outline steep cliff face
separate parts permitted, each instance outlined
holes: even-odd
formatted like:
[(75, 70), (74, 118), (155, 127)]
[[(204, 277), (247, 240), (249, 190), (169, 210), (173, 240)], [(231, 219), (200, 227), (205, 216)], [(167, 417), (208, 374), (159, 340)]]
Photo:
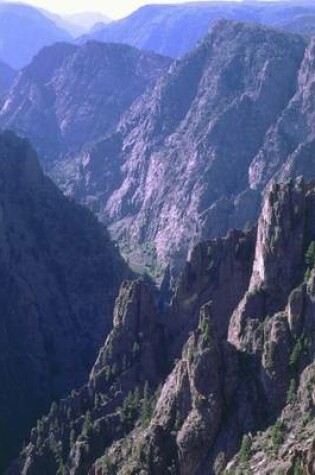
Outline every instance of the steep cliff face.
[[(167, 379), (164, 385), (149, 427), (140, 434), (136, 430), (133, 436), (127, 455), (117, 450), (113, 451), (113, 469), (118, 473), (124, 473), (118, 468), (130, 466), (130, 473), (148, 473), (155, 475), (162, 473), (180, 473), (184, 475), (189, 475), (196, 472), (211, 445), (214, 441), (218, 433), (223, 407), (224, 376), (221, 370), (221, 357), (219, 345), (214, 333), (210, 305), (206, 305), (201, 309), (199, 323), (197, 328), (190, 337), (184, 347), (181, 359)], [(96, 463), (96, 473), (108, 473), (102, 469), (102, 460)], [(203, 378), (204, 373), (208, 374), (208, 379)], [(131, 450), (132, 445), (136, 445), (136, 450)]]
[(314, 80), (315, 52), (315, 43), (312, 38), (307, 48), (299, 73), (296, 93), (266, 136), (263, 146), (251, 164), (249, 172), (249, 181), (251, 188), (256, 189), (262, 188), (275, 174), (278, 180), (284, 180), (291, 176), (296, 177), (303, 175), (305, 179), (314, 179), (314, 163), (312, 158), (314, 151), (314, 99), (313, 94)]
[(190, 331), (194, 330), (198, 323), (200, 308), (208, 302), (212, 301), (212, 323), (219, 339), (226, 339), (231, 315), (248, 287), (252, 269), (257, 231), (255, 226), (250, 232), (233, 231), (225, 238), (219, 238), (213, 241), (204, 242), (196, 245), (190, 254), (189, 259), (180, 275), (170, 307), (166, 312), (165, 323), (173, 357), (178, 357)]
[(302, 174), (309, 178), (314, 177), (313, 154), (313, 120), (312, 93), (314, 62), (314, 40), (308, 44), (305, 38), (262, 27), (229, 21), (219, 21), (194, 51), (169, 67), (169, 60), (152, 53), (145, 53), (126, 46), (91, 42), (81, 46), (57, 45), (41, 53), (22, 73), (12, 89), (0, 114), (0, 124), (30, 136), (45, 159), (46, 168), (65, 193), (90, 207), (109, 227), (132, 263), (142, 254), (154, 264), (159, 272), (171, 261), (171, 274), (176, 273), (195, 244), (203, 240), (225, 235), (232, 228), (248, 228), (256, 221), (260, 210), (262, 192), (273, 178), (284, 179)]
[(111, 315), (115, 298), (121, 281), (129, 272), (104, 229), (88, 211), (64, 198), (60, 191), (42, 173), (35, 154), (27, 141), (17, 138), (14, 134), (5, 133), (0, 136), (0, 166), (1, 172), (0, 195), (0, 217), (1, 221), (0, 242), (1, 317), (0, 328), (0, 370), (1, 390), (0, 413), (1, 426), (0, 439), (1, 454), (4, 459), (10, 456), (12, 448), (21, 441), (38, 416), (49, 407), (52, 400), (68, 393), (71, 388), (80, 386), (84, 382), (104, 336), (111, 329)]
[[(88, 151), (82, 159), (81, 179), (72, 190), (77, 198), (87, 204), (93, 195), (99, 216), (110, 223), (114, 236), (138, 246), (150, 243), (157, 253), (157, 261), (164, 266), (170, 259), (183, 260), (194, 243), (202, 239), (225, 235), (228, 229), (244, 226), (256, 220), (260, 203), (260, 193), (249, 189), (248, 170), (253, 159), (259, 151), (269, 128), (273, 125), (296, 91), (298, 73), (305, 51), (304, 39), (260, 27), (225, 21), (217, 23), (196, 50), (182, 60), (175, 63), (153, 91), (136, 102), (121, 122), (115, 135)], [(109, 161), (115, 164), (109, 169)]]
[[(314, 242), (314, 185), (309, 186), (300, 181), (274, 186), (266, 197), (258, 227), (255, 256), (248, 288), (243, 299), (231, 317), (228, 340), (217, 338), (212, 314), (211, 323), (204, 324), (209, 305), (203, 308), (198, 330), (188, 340), (180, 360), (164, 385), (150, 425), (146, 431), (133, 431), (132, 440), (125, 440), (115, 445), (107, 454), (113, 465), (115, 473), (161, 473), (196, 474), (233, 473), (270, 473), (277, 468), (288, 474), (302, 466), (311, 473), (314, 461), (313, 434), (312, 370), (314, 358), (314, 305), (313, 301), (314, 275), (311, 270), (315, 263)], [(252, 434), (263, 429), (267, 430), (256, 437), (249, 435), (244, 438), (239, 455), (227, 465), (228, 461), (239, 448), (242, 434)], [(197, 408), (195, 397), (199, 380), (210, 392), (199, 394)], [(100, 474), (111, 473), (102, 466), (103, 458), (95, 464)], [(209, 335), (202, 339), (204, 353), (200, 352), (200, 335)], [(210, 358), (209, 365), (203, 365), (206, 354)], [(284, 407), (284, 414), (275, 422)], [(304, 269), (308, 281), (304, 282)], [(200, 406), (206, 411), (200, 413)]]
[[(258, 228), (246, 233), (235, 231), (225, 239), (198, 245), (192, 253), (169, 307), (163, 315), (158, 315), (149, 286), (141, 282), (123, 284), (114, 314), (114, 328), (101, 351), (88, 383), (79, 393), (60, 403), (56, 412), (44, 418), (32, 435), (30, 443), (21, 456), (19, 464), (12, 473), (49, 474), (62, 466), (65, 473), (99, 475), (150, 474), (209, 475), (227, 473), (244, 473), (251, 468), (253, 472), (270, 473), (278, 465), (288, 475), (292, 473), (292, 467), (307, 467), (311, 474), (314, 461), (313, 429), (314, 425), (313, 400), (313, 370), (315, 351), (314, 335), (315, 241), (315, 187), (299, 180), (280, 185), (274, 185), (265, 197)], [(48, 438), (49, 430), (56, 438), (55, 443)], [(69, 445), (69, 434), (72, 427), (75, 431)], [(160, 381), (163, 387), (153, 396)], [(165, 360), (159, 359), (164, 348)]]
[[(106, 136), (117, 124), (121, 115), (146, 88), (153, 83), (160, 74), (166, 71), (170, 63), (168, 59), (152, 53), (145, 53), (128, 46), (89, 42), (81, 47), (64, 43), (55, 44), (40, 51), (30, 64), (22, 70), (7, 98), (0, 114), (1, 127), (12, 129), (30, 139), (37, 150), (47, 170), (51, 168), (51, 162), (59, 158), (59, 166), (60, 174), (66, 165), (62, 160), (69, 155), (74, 159), (76, 153), (89, 144)], [(74, 167), (71, 161), (66, 166)]]
[[(314, 433), (314, 358), (315, 354), (314, 339), (315, 323), (314, 314), (314, 269), (309, 280), (294, 290), (290, 295), (285, 311), (277, 317), (272, 317), (272, 323), (268, 325), (272, 332), (266, 335), (263, 360), (265, 386), (271, 404), (277, 402), (280, 408), (284, 408), (276, 423), (263, 432), (256, 434), (251, 434), (243, 444), (240, 453), (228, 464), (226, 473), (241, 474), (248, 469), (253, 473), (269, 474), (277, 470), (286, 475), (299, 473), (310, 475), (314, 473), (315, 466)], [(287, 341), (288, 335), (292, 340), (290, 353)]]
[(276, 424), (260, 434), (247, 436), (246, 449), (243, 441), (243, 449), (227, 466), (226, 475), (232, 474), (239, 475), (248, 472), (265, 475), (278, 472), (284, 475), (299, 474), (312, 475), (315, 469), (314, 430), (314, 363), (308, 366), (302, 374), (298, 389), (293, 390), (291, 400), (286, 406)]
[(162, 357), (160, 353), (162, 339), (152, 291), (149, 285), (140, 280), (132, 282), (124, 282), (121, 287), (114, 311), (114, 325), (101, 350), (86, 385), (51, 409), (49, 415), (40, 420), (31, 435), (31, 444), (25, 449), (19, 463), (11, 469), (8, 473), (41, 474), (55, 474), (62, 470), (72, 474), (86, 474), (93, 463), (116, 440), (126, 435), (133, 427), (137, 419), (141, 419), (144, 425), (151, 414), (151, 405), (154, 401), (154, 390), (162, 376), (161, 367)]
[(303, 258), (305, 250), (306, 206), (306, 194), (304, 182), (300, 180), (290, 185), (281, 186), (277, 184), (273, 185), (263, 207), (259, 222), (255, 258), (249, 288), (232, 317), (229, 332), (229, 339), (235, 346), (242, 347), (246, 342), (247, 327), (250, 334), (258, 327), (265, 318), (284, 308), (289, 293), (297, 282), (301, 279), (301, 274), (303, 270)]

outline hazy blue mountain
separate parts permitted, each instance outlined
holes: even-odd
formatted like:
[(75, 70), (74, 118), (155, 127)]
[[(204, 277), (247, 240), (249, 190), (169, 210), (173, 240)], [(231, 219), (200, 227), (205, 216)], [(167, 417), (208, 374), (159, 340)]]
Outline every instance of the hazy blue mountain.
[(304, 15), (300, 15), (284, 22), (279, 26), (284, 30), (296, 33), (300, 33), (306, 35), (314, 35), (315, 31), (315, 14), (306, 14)]
[(46, 167), (58, 158), (73, 157), (85, 146), (101, 139), (113, 132), (123, 114), (131, 105), (148, 87), (152, 87), (160, 75), (166, 72), (172, 60), (154, 53), (141, 51), (127, 45), (105, 44), (92, 41), (80, 46), (66, 43), (58, 43), (45, 48), (38, 53), (30, 64), (23, 69), (7, 96), (1, 114), (0, 122), (3, 128), (10, 128), (31, 140)]
[(95, 24), (101, 23), (106, 24), (111, 22), (111, 19), (105, 15), (102, 14), (97, 12), (80, 12), (82, 13), (78, 13), (70, 15), (65, 16), (65, 20), (66, 20), (70, 23), (77, 25), (87, 30), (91, 29)]
[(16, 75), (16, 71), (5, 63), (0, 61), (0, 97), (9, 89)]
[[(277, 2), (272, 4), (265, 2), (197, 2), (177, 5), (150, 5), (142, 7), (128, 17), (97, 29), (91, 33), (90, 37), (97, 40), (107, 42), (107, 41), (125, 43), (141, 48), (152, 50), (171, 57), (179, 57), (193, 48), (198, 41), (205, 35), (213, 23), (221, 18), (246, 22), (260, 23), (285, 29), (285, 25), (295, 21), (302, 16), (315, 14), (315, 5), (311, 3), (291, 2)], [(303, 26), (299, 25), (298, 32), (303, 32)], [(292, 30), (291, 25), (288, 29)]]
[(67, 32), (59, 27), (51, 20), (38, 10), (32, 7), (20, 4), (2, 3), (0, 5), (0, 59), (12, 67), (18, 69), (26, 65), (41, 48), (47, 45), (52, 44), (58, 41), (71, 41), (71, 36)]
[(79, 25), (68, 20), (67, 18), (57, 14), (44, 9), (40, 9), (41, 13), (43, 13), (47, 18), (51, 20), (60, 28), (68, 32), (73, 38), (77, 38), (87, 33), (88, 30)]
[(92, 38), (104, 42), (108, 41), (125, 43), (142, 48), (152, 50), (173, 57), (181, 56), (193, 47), (201, 37), (205, 35), (209, 29), (213, 21), (221, 17), (249, 21), (255, 21), (255, 17), (252, 16), (252, 9), (246, 6), (231, 4), (214, 4), (214, 5), (195, 3), (196, 4), (172, 5), (150, 5), (142, 7), (132, 14), (124, 19), (110, 23), (92, 34)]
[(101, 25), (102, 28), (112, 20), (110, 18), (100, 13), (94, 12), (85, 12), (69, 15), (59, 15), (48, 11), (43, 9), (39, 9), (43, 14), (50, 19), (60, 28), (65, 30), (74, 38), (79, 37), (92, 31), (95, 25)]

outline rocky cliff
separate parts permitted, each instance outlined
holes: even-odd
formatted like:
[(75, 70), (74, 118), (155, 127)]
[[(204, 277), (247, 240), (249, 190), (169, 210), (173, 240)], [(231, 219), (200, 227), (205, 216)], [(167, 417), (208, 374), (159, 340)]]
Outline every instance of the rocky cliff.
[(195, 50), (168, 68), (169, 60), (150, 53), (142, 53), (126, 46), (91, 43), (82, 46), (58, 45), (41, 53), (22, 73), (11, 90), (0, 115), (2, 125), (28, 134), (42, 152), (47, 170), (64, 192), (90, 207), (109, 227), (127, 259), (138, 267), (148, 266), (160, 277), (164, 268), (171, 262), (171, 275), (176, 274), (197, 242), (224, 235), (232, 228), (248, 228), (257, 220), (260, 210), (262, 193), (273, 179), (282, 180), (303, 174), (309, 179), (314, 176), (312, 91), (314, 62), (314, 41), (268, 28), (223, 20), (217, 22)]
[(254, 157), (258, 155), (267, 135), (298, 89), (298, 76), (305, 53), (306, 45), (304, 39), (262, 27), (226, 21), (221, 21), (215, 25), (195, 51), (175, 63), (154, 89), (136, 102), (122, 120), (116, 132), (110, 139), (101, 142), (82, 157), (81, 177), (72, 191), (79, 200), (88, 204), (92, 195), (99, 216), (111, 225), (112, 232), (120, 240), (141, 248), (150, 245), (156, 254), (157, 264), (164, 266), (169, 260), (183, 262), (192, 246), (200, 240), (225, 235), (228, 229), (243, 227), (256, 221), (260, 205), (260, 188), (251, 187), (248, 175)]
[(89, 42), (81, 47), (70, 44), (61, 43), (45, 48), (37, 54), (31, 63), (21, 71), (4, 104), (0, 116), (0, 123), (3, 128), (10, 128), (30, 139), (38, 152), (46, 171), (50, 170), (54, 161), (59, 158), (59, 169), (64, 166), (60, 172), (64, 173), (75, 167), (75, 163), (63, 161), (70, 156), (74, 161), (77, 152), (85, 146), (104, 137), (111, 132), (117, 124), (122, 114), (147, 87), (153, 85), (157, 77), (168, 68), (171, 60), (152, 53), (145, 53), (128, 46)]
[(267, 430), (256, 435), (251, 434), (243, 439), (241, 451), (227, 466), (226, 475), (233, 474), (240, 475), (247, 472), (265, 475), (273, 473), (279, 473), (285, 475), (293, 474), (314, 475), (315, 467), (314, 412), (314, 362), (302, 372), (299, 384), (291, 383), (287, 404), (277, 422)]
[(301, 65), (297, 79), (297, 88), (296, 92), (276, 122), (270, 129), (259, 152), (254, 159), (249, 169), (249, 182), (252, 189), (262, 188), (274, 175), (278, 180), (282, 181), (291, 176), (295, 177), (302, 175), (307, 179), (314, 179), (314, 163), (312, 159), (314, 148), (314, 127), (313, 123), (314, 105), (313, 89), (314, 79), (313, 72), (315, 64), (315, 41), (311, 40), (305, 52), (304, 60)]
[(154, 402), (154, 391), (163, 376), (163, 355), (161, 355), (161, 346), (163, 339), (152, 290), (143, 280), (122, 283), (116, 303), (113, 320), (113, 328), (101, 349), (86, 386), (77, 391), (73, 391), (69, 397), (61, 401), (59, 405), (52, 406), (50, 414), (38, 421), (36, 429), (32, 431), (30, 444), (25, 450), (19, 463), (13, 466), (9, 473), (30, 473), (52, 474), (61, 473), (86, 474), (97, 457), (101, 456), (114, 441), (123, 437), (133, 428), (137, 420), (146, 425), (152, 413), (151, 407)]
[[(273, 185), (266, 195), (258, 227), (247, 233), (233, 232), (225, 239), (198, 245), (192, 254), (168, 309), (158, 312), (154, 302), (154, 294), (147, 284), (140, 282), (124, 284), (114, 312), (114, 328), (101, 351), (87, 386), (52, 410), (32, 432), (31, 441), (10, 473), (37, 474), (56, 473), (56, 462), (65, 471), (60, 473), (100, 475), (151, 474), (208, 475), (228, 473), (271, 473), (276, 469), (287, 475), (294, 473), (314, 473), (314, 422), (313, 401), (314, 347), (315, 186), (300, 179), (281, 185)], [(71, 428), (76, 432), (68, 443)], [(160, 360), (162, 346), (166, 359)], [(160, 381), (163, 386), (154, 393)], [(74, 417), (69, 409), (76, 408)]]
[(82, 385), (94, 361), (103, 338), (112, 326), (111, 314), (120, 283), (129, 272), (116, 249), (110, 241), (106, 231), (88, 211), (65, 198), (50, 180), (43, 175), (35, 153), (26, 140), (19, 139), (13, 133), (3, 133), (0, 137), (0, 218), (1, 222), (0, 243), (1, 316), (0, 331), (0, 377), (1, 383), (0, 416), (1, 423), (0, 438), (1, 464), (6, 462), (16, 444), (21, 442), (38, 416), (47, 410), (52, 400), (66, 395), (70, 389)]

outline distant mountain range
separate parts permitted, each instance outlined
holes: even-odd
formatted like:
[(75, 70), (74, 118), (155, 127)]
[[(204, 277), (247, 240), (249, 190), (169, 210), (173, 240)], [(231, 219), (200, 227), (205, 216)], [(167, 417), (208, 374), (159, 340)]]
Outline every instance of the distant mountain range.
[(124, 19), (112, 22), (102, 14), (87, 12), (62, 16), (19, 3), (0, 3), (0, 59), (16, 70), (24, 67), (42, 47), (62, 41), (83, 43), (90, 40), (128, 44), (141, 49), (150, 50), (169, 57), (178, 58), (194, 48), (197, 43), (209, 30), (214, 21), (222, 18), (253, 23), (260, 23), (298, 33), (309, 35), (314, 31), (315, 6), (311, 3), (293, 2), (205, 2), (170, 5), (150, 5), (142, 7)]
[(110, 21), (107, 17), (101, 14), (89, 12), (62, 17), (44, 10), (35, 8), (25, 4), (0, 2), (0, 59), (14, 69), (19, 69), (25, 66), (42, 47), (62, 41), (72, 41), (74, 38), (84, 34), (96, 24), (104, 24)]
[(22, 4), (0, 3), (0, 59), (15, 69), (19, 69), (27, 64), (38, 51), (45, 46), (60, 41), (70, 41), (71, 37), (66, 31), (58, 27), (53, 21), (49, 19), (38, 10), (34, 8)]
[(104, 25), (112, 21), (108, 17), (100, 13), (92, 12), (85, 12), (69, 15), (65, 15), (61, 16), (57, 14), (55, 14), (43, 9), (39, 10), (47, 17), (51, 19), (56, 25), (66, 31), (74, 38), (78, 37), (89, 32), (89, 30), (93, 30), (96, 25), (104, 27)]
[[(167, 56), (178, 58), (192, 49), (201, 38), (205, 35), (216, 20), (225, 19), (254, 23), (259, 23), (296, 32), (310, 34), (313, 30), (313, 15), (315, 15), (315, 5), (311, 2), (286, 1), (274, 2), (220, 2), (206, 2), (166, 5), (150, 5), (142, 7), (126, 18), (111, 23), (95, 31), (89, 37), (98, 41), (126, 43), (139, 48), (151, 50)], [(80, 41), (85, 41), (85, 36)]]
[(0, 99), (6, 93), (12, 84), (14, 79), (16, 76), (16, 71), (12, 68), (6, 64), (0, 61)]
[(224, 20), (217, 22), (196, 49), (171, 65), (167, 58), (126, 46), (91, 42), (81, 46), (59, 44), (41, 52), (21, 74), (10, 91), (0, 114), (0, 124), (29, 137), (40, 154), (46, 170), (65, 192), (91, 208), (103, 222), (109, 225), (112, 233), (125, 249), (126, 255), (133, 261), (139, 253), (149, 258), (159, 272), (169, 262), (180, 266), (196, 241), (224, 235), (229, 229), (247, 227), (254, 223), (259, 213), (262, 191), (274, 177), (286, 178), (303, 174), (310, 179), (315, 175), (312, 157), (314, 149), (312, 99), (312, 76), (306, 73), (314, 70), (313, 41), (309, 44), (305, 38), (266, 27)]
[[(1, 125), (6, 128), (12, 128), (22, 135), (30, 139), (40, 154), (45, 168), (48, 172), (56, 163), (60, 167), (64, 160), (70, 157), (73, 158), (85, 148), (113, 132), (123, 114), (139, 96), (143, 94), (148, 87), (152, 87), (159, 76), (167, 71), (171, 60), (154, 53), (141, 51), (127, 45), (105, 44), (92, 41), (79, 46), (72, 44), (60, 43), (44, 48), (20, 74), (6, 98), (1, 114)], [(67, 165), (73, 168), (71, 162)], [(65, 178), (69, 178), (66, 173)]]
[(69, 21), (69, 22), (80, 26), (86, 30), (90, 29), (97, 24), (102, 24), (100, 23), (106, 24), (111, 22), (112, 20), (107, 16), (100, 13), (94, 12), (81, 12), (83, 13), (79, 13), (65, 16), (65, 19)]

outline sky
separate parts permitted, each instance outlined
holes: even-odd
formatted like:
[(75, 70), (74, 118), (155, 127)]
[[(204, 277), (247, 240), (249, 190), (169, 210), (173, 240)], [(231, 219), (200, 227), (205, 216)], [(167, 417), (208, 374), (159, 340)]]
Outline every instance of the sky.
[[(51, 11), (63, 14), (66, 13), (74, 13), (86, 11), (93, 12), (101, 12), (114, 19), (126, 16), (144, 4), (165, 3), (184, 3), (186, 0), (110, 0), (24, 0), (23, 3), (28, 3), (35, 6), (44, 8)], [(19, 0), (6, 0), (15, 3)]]

